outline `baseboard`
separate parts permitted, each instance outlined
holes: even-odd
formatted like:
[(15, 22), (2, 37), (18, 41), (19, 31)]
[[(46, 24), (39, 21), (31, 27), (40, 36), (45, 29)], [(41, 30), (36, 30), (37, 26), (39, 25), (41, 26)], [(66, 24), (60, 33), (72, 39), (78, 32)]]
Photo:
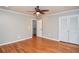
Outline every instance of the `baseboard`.
[(52, 38), (44, 36), (41, 37), (44, 38), (56, 41), (61, 41), (53, 38)]
[(68, 42), (61, 41), (59, 42), (70, 44), (74, 45), (78, 45), (79, 47), (79, 44)]
[(29, 38), (20, 39), (15, 41), (4, 43), (0, 44), (0, 46), (1, 46), (14, 43), (25, 40), (32, 38), (33, 37), (27, 37)]

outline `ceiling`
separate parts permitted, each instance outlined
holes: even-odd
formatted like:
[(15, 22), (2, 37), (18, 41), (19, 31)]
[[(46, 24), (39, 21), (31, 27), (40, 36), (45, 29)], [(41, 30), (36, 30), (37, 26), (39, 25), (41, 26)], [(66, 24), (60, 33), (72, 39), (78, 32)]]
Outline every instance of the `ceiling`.
[[(45, 15), (58, 13), (61, 12), (70, 10), (79, 9), (79, 6), (41, 6), (38, 8), (43, 9), (48, 9), (50, 11), (46, 12), (46, 14)], [(33, 15), (33, 12), (28, 12), (31, 11), (35, 11), (35, 9), (33, 9), (37, 6), (7, 6), (9, 7), (5, 6), (0, 6), (0, 8), (1, 8), (14, 11), (20, 12), (26, 14)]]

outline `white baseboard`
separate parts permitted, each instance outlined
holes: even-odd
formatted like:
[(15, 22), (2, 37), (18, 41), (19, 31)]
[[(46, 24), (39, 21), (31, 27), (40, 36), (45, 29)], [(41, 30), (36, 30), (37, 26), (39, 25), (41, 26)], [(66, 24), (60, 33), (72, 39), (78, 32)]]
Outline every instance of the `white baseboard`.
[(39, 37), (44, 37), (42, 36), (36, 36)]
[(25, 40), (32, 38), (33, 37), (27, 37), (29, 38), (20, 39), (15, 41), (3, 43), (1, 44), (0, 45), (1, 46), (14, 43)]
[(48, 37), (44, 36), (41, 37), (44, 38), (56, 41), (60, 41), (60, 40)]

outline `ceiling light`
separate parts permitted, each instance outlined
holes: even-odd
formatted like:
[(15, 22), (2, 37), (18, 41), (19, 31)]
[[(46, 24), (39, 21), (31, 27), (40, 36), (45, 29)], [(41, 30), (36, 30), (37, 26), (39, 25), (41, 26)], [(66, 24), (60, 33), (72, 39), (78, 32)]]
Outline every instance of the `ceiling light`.
[(40, 12), (36, 12), (36, 15), (39, 16), (40, 14)]

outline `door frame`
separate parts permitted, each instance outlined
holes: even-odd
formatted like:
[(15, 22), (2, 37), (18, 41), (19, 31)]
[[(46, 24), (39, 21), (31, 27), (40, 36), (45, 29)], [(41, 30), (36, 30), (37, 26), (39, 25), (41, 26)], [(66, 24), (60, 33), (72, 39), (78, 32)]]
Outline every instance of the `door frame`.
[[(31, 23), (32, 29), (32, 37), (34, 33), (33, 32), (33, 21), (36, 19), (34, 19), (31, 21), (32, 25)], [(36, 26), (37, 28), (37, 25)], [(37, 32), (37, 29), (36, 30)], [(37, 34), (37, 33), (36, 32), (36, 34)]]
[[(37, 35), (38, 37), (42, 37), (43, 32), (42, 34), (43, 30), (43, 20), (41, 19), (36, 21), (38, 22), (37, 23), (39, 22), (37, 21), (41, 21), (41, 35), (38, 34), (38, 29), (39, 27), (37, 27)], [(38, 26), (38, 23), (37, 25)]]

